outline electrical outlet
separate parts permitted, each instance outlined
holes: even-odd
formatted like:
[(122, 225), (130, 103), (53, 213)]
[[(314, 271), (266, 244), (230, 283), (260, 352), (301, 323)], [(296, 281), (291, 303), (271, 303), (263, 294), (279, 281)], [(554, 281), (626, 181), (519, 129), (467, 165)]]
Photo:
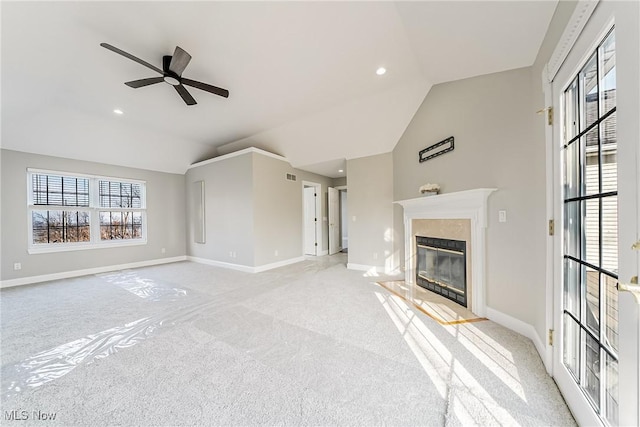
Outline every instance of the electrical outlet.
[(274, 252), (274, 256), (278, 256), (279, 255), (279, 251), (276, 249)]
[(14, 270), (21, 270), (21, 263), (17, 262), (13, 265)]
[(166, 248), (162, 248), (161, 251), (161, 253), (164, 253), (162, 254), (166, 253)]
[(378, 256), (378, 255), (377, 253), (373, 253), (373, 259), (376, 260), (377, 260)]
[(507, 222), (507, 211), (505, 210), (499, 210), (499, 218), (498, 218), (500, 223), (504, 223)]

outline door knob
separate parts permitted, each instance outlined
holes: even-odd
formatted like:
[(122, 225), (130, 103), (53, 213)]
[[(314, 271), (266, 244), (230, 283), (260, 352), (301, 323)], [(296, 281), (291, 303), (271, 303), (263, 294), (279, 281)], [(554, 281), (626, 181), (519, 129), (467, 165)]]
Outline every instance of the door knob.
[(640, 240), (636, 242), (631, 246), (632, 250), (640, 250)]
[(631, 292), (634, 296), (638, 304), (640, 304), (640, 285), (638, 285), (638, 276), (633, 276), (631, 279), (629, 284), (621, 283), (616, 284), (619, 291), (624, 291)]

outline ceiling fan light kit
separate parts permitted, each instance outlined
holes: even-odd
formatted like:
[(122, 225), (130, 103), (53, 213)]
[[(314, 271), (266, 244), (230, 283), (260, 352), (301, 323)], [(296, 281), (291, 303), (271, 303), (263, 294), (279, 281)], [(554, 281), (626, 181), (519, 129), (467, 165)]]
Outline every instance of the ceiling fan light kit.
[(162, 77), (154, 77), (125, 82), (126, 85), (135, 89), (158, 83), (164, 82), (174, 87), (183, 100), (188, 105), (193, 105), (198, 104), (184, 86), (184, 85), (196, 88), (225, 98), (229, 97), (229, 90), (182, 77), (182, 73), (192, 58), (188, 53), (178, 46), (176, 46), (173, 56), (163, 56), (163, 68), (161, 69), (149, 63), (126, 52), (107, 43), (101, 43), (100, 45), (105, 48), (136, 62), (162, 75)]

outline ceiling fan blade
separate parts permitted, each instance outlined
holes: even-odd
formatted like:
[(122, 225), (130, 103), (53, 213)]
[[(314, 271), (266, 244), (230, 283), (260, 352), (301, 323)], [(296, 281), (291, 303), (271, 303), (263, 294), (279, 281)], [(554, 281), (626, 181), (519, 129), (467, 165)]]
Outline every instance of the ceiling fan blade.
[(184, 78), (182, 78), (181, 81), (184, 85), (186, 85), (200, 89), (226, 98), (230, 97), (229, 96), (229, 91), (225, 89), (214, 86), (204, 83)]
[(144, 66), (145, 66), (161, 74), (164, 74), (161, 69), (147, 62), (128, 53), (124, 51), (106, 43), (101, 43), (100, 46), (119, 54)]
[(179, 94), (187, 105), (194, 105), (198, 103), (195, 100), (181, 83), (180, 85), (178, 85), (174, 86), (175, 89)]
[(126, 82), (125, 81), (125, 85), (126, 85), (133, 88), (138, 88), (154, 84), (163, 82), (165, 78), (161, 77), (154, 77), (152, 78), (148, 78), (137, 80)]
[(169, 70), (174, 73), (180, 76), (190, 61), (192, 57), (188, 53), (178, 46), (176, 47), (169, 66)]

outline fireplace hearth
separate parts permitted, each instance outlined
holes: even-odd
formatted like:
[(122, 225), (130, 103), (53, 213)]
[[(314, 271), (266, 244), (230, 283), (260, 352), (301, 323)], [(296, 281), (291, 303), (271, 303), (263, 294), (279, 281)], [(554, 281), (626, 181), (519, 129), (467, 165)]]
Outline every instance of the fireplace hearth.
[(422, 236), (416, 236), (416, 283), (426, 289), (439, 294), (467, 308), (466, 249), (466, 242), (462, 241)]

